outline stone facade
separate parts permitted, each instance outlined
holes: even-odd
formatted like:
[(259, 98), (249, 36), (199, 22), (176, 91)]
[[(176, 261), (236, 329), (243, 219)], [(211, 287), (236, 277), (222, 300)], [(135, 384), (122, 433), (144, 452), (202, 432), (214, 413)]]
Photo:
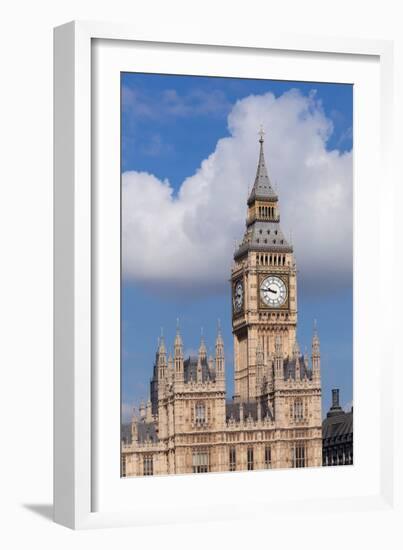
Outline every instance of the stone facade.
[(263, 134), (261, 134), (259, 159), (254, 185), (248, 201), (248, 213), (244, 238), (235, 253), (231, 276), (232, 296), (232, 323), (234, 339), (234, 379), (235, 394), (230, 401), (226, 397), (224, 345), (220, 328), (217, 334), (214, 357), (208, 357), (205, 343), (202, 337), (197, 357), (184, 358), (182, 338), (178, 327), (173, 347), (173, 356), (168, 355), (163, 337), (159, 342), (150, 389), (150, 401), (140, 406), (139, 415), (133, 417), (130, 434), (122, 442), (122, 476), (155, 475), (316, 466), (322, 466), (321, 378), (319, 337), (315, 326), (312, 341), (311, 357), (301, 353), (297, 341), (297, 270), (292, 247), (281, 232), (278, 199), (268, 176), (263, 151)]

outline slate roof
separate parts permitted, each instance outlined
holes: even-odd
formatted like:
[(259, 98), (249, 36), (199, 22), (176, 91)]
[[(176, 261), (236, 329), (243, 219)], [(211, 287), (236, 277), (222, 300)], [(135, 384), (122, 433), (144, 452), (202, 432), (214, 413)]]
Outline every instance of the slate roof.
[[(255, 220), (247, 228), (243, 240), (234, 255), (235, 260), (250, 250), (258, 251), (277, 252), (293, 252), (293, 248), (287, 241), (280, 227), (279, 220), (275, 221), (269, 221)], [(272, 186), (267, 170), (264, 157), (263, 146), (263, 140), (261, 137), (260, 142), (260, 151), (259, 158), (255, 180), (252, 190), (248, 199), (248, 206), (252, 205), (255, 199), (277, 201), (278, 197)]]
[[(284, 380), (291, 379), (295, 379), (296, 375), (296, 361), (293, 357), (292, 359), (286, 358), (284, 361)], [(300, 377), (301, 381), (304, 378), (312, 379), (312, 370), (306, 368), (303, 358), (303, 356), (301, 356), (299, 361), (300, 365)]]
[(155, 422), (150, 422), (140, 421), (137, 423), (138, 439), (140, 443), (152, 441), (153, 443), (158, 441)]
[[(192, 356), (184, 361), (184, 380), (187, 384), (190, 380), (197, 381), (197, 374), (198, 356)], [(207, 358), (203, 359), (201, 363), (202, 373), (202, 382), (211, 381), (215, 381), (215, 371), (210, 371)]]
[[(226, 403), (226, 419), (228, 422), (232, 417), (235, 421), (239, 421), (240, 417), (240, 402), (228, 401)], [(257, 420), (257, 401), (251, 401), (249, 402), (243, 402), (243, 416), (246, 420), (250, 414), (253, 420)], [(271, 420), (274, 418), (270, 409), (267, 405), (267, 403), (261, 403), (261, 418), (265, 418), (267, 414)]]
[(129, 444), (131, 443), (131, 424), (122, 424), (121, 427), (121, 440), (126, 443)]
[(260, 139), (260, 151), (259, 158), (256, 175), (253, 187), (250, 195), (248, 201), (248, 206), (256, 199), (266, 199), (277, 201), (277, 195), (273, 188), (273, 187), (269, 178), (265, 162), (263, 147), (263, 139)]
[(322, 437), (325, 443), (332, 443), (352, 440), (353, 436), (353, 411), (347, 412), (341, 411), (338, 415), (327, 417), (323, 420), (322, 427)]
[(292, 252), (293, 249), (286, 239), (282, 231), (279, 223), (274, 221), (256, 221), (248, 227), (243, 240), (235, 254), (235, 258), (243, 254), (249, 250), (275, 252)]

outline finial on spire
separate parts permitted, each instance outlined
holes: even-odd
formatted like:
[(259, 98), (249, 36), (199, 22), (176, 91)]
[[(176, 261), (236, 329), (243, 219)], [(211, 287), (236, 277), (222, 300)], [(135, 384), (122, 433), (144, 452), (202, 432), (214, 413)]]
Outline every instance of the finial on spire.
[(313, 338), (317, 341), (319, 341), (318, 333), (317, 320), (318, 319), (314, 319), (313, 326)]
[(180, 351), (181, 354), (182, 343), (182, 339), (180, 333), (179, 318), (177, 318), (176, 321), (176, 334), (174, 343), (175, 349), (175, 354), (178, 355)]
[(164, 330), (163, 332), (163, 327), (161, 327), (160, 330), (160, 337), (163, 338), (164, 338), (164, 333), (163, 335)]
[(263, 126), (261, 123), (260, 128), (260, 129), (258, 133), (260, 137), (259, 140), (259, 141), (262, 145), (264, 141), (265, 130), (264, 132)]
[(316, 356), (319, 355), (320, 345), (320, 343), (317, 328), (317, 321), (318, 320), (314, 319), (313, 331), (312, 344), (312, 354)]
[(207, 355), (207, 350), (204, 338), (203, 331), (203, 327), (201, 327), (201, 338), (199, 350), (199, 356), (202, 354)]

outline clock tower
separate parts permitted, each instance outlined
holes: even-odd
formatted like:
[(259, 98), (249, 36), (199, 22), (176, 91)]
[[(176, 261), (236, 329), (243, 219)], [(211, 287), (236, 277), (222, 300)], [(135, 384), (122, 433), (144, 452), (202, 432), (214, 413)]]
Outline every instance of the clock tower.
[(261, 130), (259, 159), (254, 184), (247, 202), (248, 210), (244, 238), (235, 252), (231, 276), (232, 325), (234, 341), (234, 369), (235, 387), (234, 398), (227, 401), (225, 379), (224, 342), (219, 328), (214, 357), (208, 357), (203, 338), (197, 355), (184, 358), (182, 338), (177, 327), (173, 358), (168, 355), (164, 341), (160, 340), (151, 387), (151, 399), (145, 408), (140, 406), (140, 418), (133, 417), (130, 443), (122, 445), (122, 475), (146, 475), (180, 473), (193, 473), (316, 466), (322, 466), (321, 371), (320, 344), (315, 322), (310, 366), (307, 352), (302, 355), (296, 339), (297, 323), (296, 265), (292, 247), (281, 230), (278, 198), (269, 178), (264, 156), (264, 134)]
[(244, 401), (255, 400), (271, 391), (274, 381), (274, 359), (280, 348), (283, 359), (291, 358), (296, 344), (297, 305), (296, 265), (291, 244), (286, 239), (281, 229), (278, 197), (269, 178), (264, 155), (264, 133), (261, 129), (259, 138), (260, 150), (256, 175), (253, 187), (247, 202), (248, 208), (245, 233), (242, 241), (235, 253), (231, 277), (232, 295), (232, 324), (234, 339), (234, 354), (235, 400)]

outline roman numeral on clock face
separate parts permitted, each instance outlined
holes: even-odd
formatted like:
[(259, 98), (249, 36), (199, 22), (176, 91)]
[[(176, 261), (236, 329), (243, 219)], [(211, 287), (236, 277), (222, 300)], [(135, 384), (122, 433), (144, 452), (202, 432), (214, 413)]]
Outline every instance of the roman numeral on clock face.
[(261, 282), (260, 292), (261, 298), (263, 302), (271, 307), (280, 307), (285, 303), (287, 295), (287, 289), (285, 284), (283, 280), (279, 277), (273, 276), (269, 276)]

